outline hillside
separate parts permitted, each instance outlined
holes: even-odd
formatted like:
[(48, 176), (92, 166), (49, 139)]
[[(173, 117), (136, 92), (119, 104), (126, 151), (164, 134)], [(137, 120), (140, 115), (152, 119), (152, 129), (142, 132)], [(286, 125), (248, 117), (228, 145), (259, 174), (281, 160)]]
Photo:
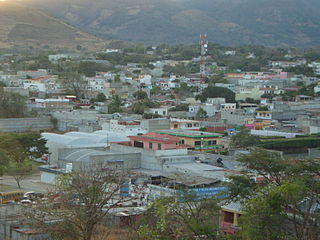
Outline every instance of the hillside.
[(85, 48), (92, 49), (100, 48), (103, 45), (103, 41), (89, 34), (80, 31), (73, 27), (62, 22), (62, 21), (49, 16), (41, 11), (26, 7), (19, 4), (15, 4), (9, 1), (0, 1), (0, 48), (7, 48), (14, 47), (18, 48), (35, 47), (66, 48), (72, 48), (74, 49), (79, 45)]
[(286, 47), (291, 46), (301, 46), (306, 47), (320, 45), (320, 14), (320, 0), (314, 0), (186, 0), (94, 0), (24, 0), (23, 2), (45, 10), (49, 13), (85, 31), (109, 38), (148, 43), (188, 43), (197, 42), (199, 33), (208, 33), (210, 41), (226, 45), (240, 45), (249, 44)]

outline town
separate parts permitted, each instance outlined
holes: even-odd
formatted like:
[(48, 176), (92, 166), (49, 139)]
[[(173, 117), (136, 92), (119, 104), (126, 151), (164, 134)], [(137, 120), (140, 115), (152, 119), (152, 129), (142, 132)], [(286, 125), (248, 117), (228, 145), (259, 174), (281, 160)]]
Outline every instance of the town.
[[(240, 236), (236, 239), (319, 239), (320, 207), (319, 197), (320, 147), (320, 54), (317, 50), (285, 49), (262, 47), (226, 47), (210, 43), (206, 34), (201, 34), (197, 45), (165, 45), (151, 46), (113, 41), (97, 52), (87, 51), (80, 46), (75, 50), (32, 50), (21, 53), (0, 52), (0, 148), (1, 175), (0, 238), (21, 240), (68, 239), (226, 239), (231, 236)], [(245, 234), (254, 234), (265, 238), (253, 238)]]

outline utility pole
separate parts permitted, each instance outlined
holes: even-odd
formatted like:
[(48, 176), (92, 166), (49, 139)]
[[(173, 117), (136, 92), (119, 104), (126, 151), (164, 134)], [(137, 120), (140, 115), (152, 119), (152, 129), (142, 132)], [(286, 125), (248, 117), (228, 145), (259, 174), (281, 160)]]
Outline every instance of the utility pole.
[(208, 39), (207, 34), (200, 34), (200, 42), (199, 40), (200, 48), (200, 73), (201, 83), (205, 83), (206, 73), (206, 63), (207, 59), (208, 43)]

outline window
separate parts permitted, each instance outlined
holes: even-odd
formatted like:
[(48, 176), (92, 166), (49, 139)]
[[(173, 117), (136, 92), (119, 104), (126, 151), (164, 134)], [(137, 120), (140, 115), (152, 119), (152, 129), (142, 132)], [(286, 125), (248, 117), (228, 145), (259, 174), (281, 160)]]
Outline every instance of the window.
[(181, 141), (182, 144), (185, 144), (185, 140), (183, 138)]
[(158, 144), (158, 150), (161, 150), (161, 144)]
[(152, 149), (152, 143), (149, 143), (149, 149)]
[(187, 124), (187, 127), (192, 127), (192, 124), (188, 123), (190, 124)]
[(178, 124), (174, 124), (174, 128), (177, 129), (178, 128)]
[(195, 146), (200, 146), (201, 145), (201, 141), (195, 141)]
[(208, 140), (208, 145), (216, 145), (216, 141), (214, 140), (210, 140), (209, 142)]

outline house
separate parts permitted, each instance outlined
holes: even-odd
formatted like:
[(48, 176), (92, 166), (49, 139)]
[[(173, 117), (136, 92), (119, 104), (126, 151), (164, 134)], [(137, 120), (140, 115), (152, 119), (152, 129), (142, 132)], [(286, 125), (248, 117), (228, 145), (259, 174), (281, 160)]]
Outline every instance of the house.
[(56, 99), (47, 99), (31, 98), (30, 101), (29, 107), (35, 109), (54, 110), (52, 109), (59, 110), (71, 110), (73, 106), (72, 104), (71, 106), (69, 99), (58, 98)]
[(236, 103), (224, 103), (220, 105), (222, 111), (223, 110), (235, 110), (236, 108)]
[(256, 111), (256, 119), (268, 120), (272, 120), (272, 115), (271, 111)]
[(189, 149), (201, 151), (221, 151), (225, 150), (224, 142), (222, 134), (197, 131), (187, 130), (181, 130), (183, 129), (178, 130), (174, 129), (176, 130), (162, 131), (158, 131), (158, 133), (168, 135), (175, 136), (179, 138), (180, 145), (181, 144), (187, 145)]
[(155, 115), (156, 114), (160, 115), (164, 117), (168, 115), (168, 108), (151, 108), (147, 110), (147, 113), (151, 113)]
[(30, 78), (36, 78), (46, 76), (48, 75), (48, 71), (45, 69), (39, 69), (35, 71), (30, 70), (24, 71), (18, 71), (17, 74), (19, 77), (25, 78), (29, 77)]
[(180, 139), (177, 137), (169, 135), (156, 133), (147, 133), (147, 134), (135, 136), (129, 136), (131, 146), (138, 147), (146, 149), (159, 150), (169, 150), (182, 148), (184, 147), (179, 144)]
[(226, 124), (231, 125), (239, 125), (252, 124), (254, 121), (254, 110), (238, 109), (234, 109), (236, 110), (222, 110), (221, 113), (221, 120), (225, 121)]
[(262, 95), (264, 94), (264, 91), (257, 87), (239, 87), (236, 92), (235, 100), (238, 101), (242, 100), (246, 100), (246, 98), (251, 98), (255, 100), (260, 100)]
[(187, 116), (189, 117), (193, 117), (193, 118), (197, 116), (197, 114), (201, 108), (207, 113), (207, 117), (213, 117), (218, 111), (218, 107), (217, 105), (209, 104), (195, 104), (193, 105), (189, 105), (188, 110)]
[(184, 119), (171, 118), (170, 121), (170, 129), (180, 129), (195, 130), (199, 130), (201, 127), (201, 121), (192, 120)]
[(141, 121), (137, 121), (128, 119), (129, 120), (123, 119), (111, 119), (101, 123), (102, 129), (103, 130), (115, 132), (124, 133), (130, 135), (135, 135), (147, 133), (147, 130), (143, 129), (142, 128), (140, 122)]
[(237, 233), (238, 229), (238, 225), (239, 219), (243, 213), (240, 202), (232, 202), (230, 203), (222, 206), (221, 209), (221, 220), (220, 222), (222, 231), (226, 234), (230, 234), (233, 235)]

